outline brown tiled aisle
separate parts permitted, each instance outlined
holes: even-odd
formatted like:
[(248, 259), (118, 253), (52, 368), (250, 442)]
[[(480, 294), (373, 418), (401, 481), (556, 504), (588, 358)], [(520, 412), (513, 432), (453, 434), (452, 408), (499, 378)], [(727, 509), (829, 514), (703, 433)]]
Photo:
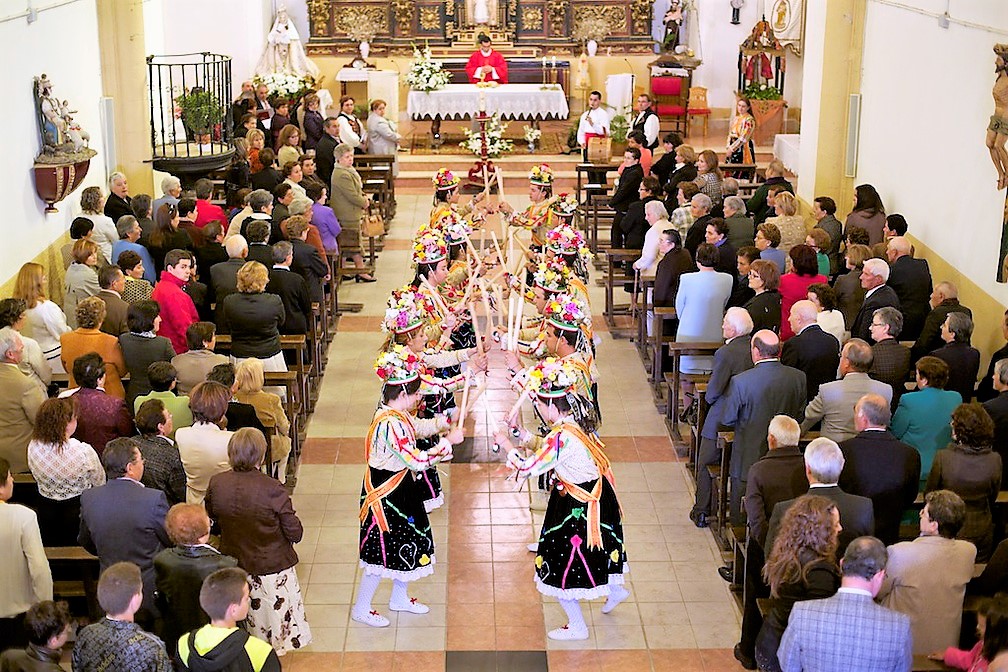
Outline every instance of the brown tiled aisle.
[[(693, 497), (683, 465), (678, 463), (659, 414), (655, 411), (639, 359), (628, 340), (613, 340), (596, 318), (604, 440), (613, 465), (622, 506), (630, 567), (631, 597), (610, 615), (600, 614), (601, 601), (583, 605), (592, 636), (585, 642), (562, 643), (546, 640), (545, 631), (563, 624), (563, 613), (555, 599), (543, 597), (534, 589), (532, 555), (524, 548), (537, 532), (541, 514), (530, 513), (528, 491), (516, 492), (498, 455), (489, 451), (487, 421), (481, 405), (466, 422), (468, 440), (456, 449), (456, 461), (442, 467), (447, 505), (432, 514), (437, 550), (436, 574), (414, 584), (411, 593), (432, 607), (426, 616), (388, 612), (389, 582), (383, 582), (373, 604), (392, 621), (389, 628), (374, 629), (352, 622), (349, 613), (359, 575), (357, 570), (358, 498), (363, 470), (363, 443), (380, 389), (371, 367), (382, 338), (379, 325), (388, 291), (409, 279), (408, 241), (416, 224), (429, 218), (430, 194), (399, 193), (399, 212), (379, 261), (378, 284), (344, 284), (341, 299), (364, 302), (364, 312), (342, 318), (332, 348), (319, 403), (311, 422), (294, 504), (306, 528), (298, 570), (315, 639), (310, 648), (284, 657), (285, 670), (320, 672), (344, 670), (546, 670), (694, 670), (737, 670), (730, 648), (738, 638), (739, 614), (716, 569), (721, 561), (709, 532), (694, 528), (687, 517)], [(489, 406), (501, 415), (515, 398), (500, 375), (493, 377), (487, 391)], [(593, 287), (593, 311), (601, 313), (601, 290)]]

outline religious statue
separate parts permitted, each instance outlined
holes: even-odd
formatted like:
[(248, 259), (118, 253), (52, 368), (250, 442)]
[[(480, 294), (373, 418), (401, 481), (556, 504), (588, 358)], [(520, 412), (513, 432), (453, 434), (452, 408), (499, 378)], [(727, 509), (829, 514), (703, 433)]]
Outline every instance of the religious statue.
[(672, 0), (669, 8), (665, 14), (663, 20), (665, 27), (665, 33), (663, 41), (663, 50), (670, 52), (674, 52), (681, 41), (681, 32), (683, 21), (683, 9), (681, 0)]
[(497, 25), (497, 21), (498, 5), (497, 0), (466, 0), (467, 15), (470, 25), (475, 26), (482, 26), (486, 25), (493, 26)]
[(996, 44), (993, 48), (996, 55), (996, 80), (992, 92), (995, 104), (994, 114), (990, 118), (990, 122), (987, 129), (986, 144), (990, 152), (992, 160), (998, 172), (998, 190), (1002, 190), (1008, 187), (1008, 152), (1006, 152), (1006, 141), (1008, 141), (1008, 43)]
[(299, 77), (310, 76), (317, 80), (321, 71), (307, 56), (302, 42), (296, 27), (289, 17), (285, 5), (281, 5), (273, 25), (267, 37), (267, 43), (263, 53), (255, 69), (255, 75), (265, 75), (276, 73), (284, 73)]
[(79, 152), (86, 148), (90, 137), (71, 116), (78, 111), (69, 109), (68, 100), (61, 101), (52, 94), (53, 85), (46, 75), (42, 73), (41, 77), (35, 79), (36, 94), (42, 139), (43, 153)]

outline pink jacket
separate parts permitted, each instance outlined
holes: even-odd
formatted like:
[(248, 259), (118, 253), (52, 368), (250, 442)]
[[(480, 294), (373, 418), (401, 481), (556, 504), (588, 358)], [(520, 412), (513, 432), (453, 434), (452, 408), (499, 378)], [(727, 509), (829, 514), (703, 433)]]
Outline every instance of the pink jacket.
[(972, 649), (968, 651), (952, 647), (947, 648), (944, 654), (944, 663), (948, 666), (969, 672), (987, 672), (988, 668), (988, 661), (982, 657), (981, 653), (983, 642), (981, 639)]
[(159, 304), (161, 310), (160, 314), (162, 322), (158, 331), (158, 335), (168, 338), (171, 342), (176, 353), (181, 354), (188, 351), (186, 336), (186, 331), (189, 326), (200, 319), (192, 299), (181, 289), (184, 283), (178, 278), (166, 270), (162, 272), (160, 281), (154, 287), (151, 298)]

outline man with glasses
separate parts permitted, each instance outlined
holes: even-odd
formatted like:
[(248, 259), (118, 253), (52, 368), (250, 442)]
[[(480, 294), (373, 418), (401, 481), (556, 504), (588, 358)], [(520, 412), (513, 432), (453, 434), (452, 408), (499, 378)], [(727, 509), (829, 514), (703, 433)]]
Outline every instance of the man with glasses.
[(871, 378), (890, 385), (893, 389), (892, 406), (897, 407), (900, 396), (906, 391), (905, 385), (911, 369), (911, 353), (909, 348), (899, 343), (897, 339), (902, 334), (903, 317), (900, 311), (891, 307), (883, 307), (874, 312), (869, 328), (872, 342), (873, 364), (868, 373)]

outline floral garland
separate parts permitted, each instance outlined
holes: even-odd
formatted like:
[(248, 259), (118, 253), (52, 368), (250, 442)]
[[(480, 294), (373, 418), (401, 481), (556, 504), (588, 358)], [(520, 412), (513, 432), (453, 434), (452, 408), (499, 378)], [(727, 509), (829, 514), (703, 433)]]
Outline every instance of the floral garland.
[[(509, 124), (501, 122), (498, 116), (494, 113), (486, 123), (485, 130), (487, 155), (494, 158), (513, 150), (513, 142), (503, 137)], [(475, 131), (464, 127), (463, 131), (468, 138), (459, 145), (478, 156), (482, 156), (483, 140), (483, 132)]]
[(275, 72), (264, 75), (256, 75), (253, 79), (253, 84), (257, 87), (264, 84), (267, 88), (271, 98), (292, 101), (299, 99), (307, 90), (314, 90), (318, 87), (316, 81), (310, 74), (299, 77), (295, 75), (281, 72)]
[(547, 320), (551, 322), (556, 326), (570, 330), (575, 330), (583, 326), (590, 326), (591, 318), (581, 303), (568, 294), (560, 293), (547, 300), (543, 313)]
[(447, 257), (447, 246), (442, 235), (438, 230), (431, 228), (426, 228), (419, 231), (414, 241), (412, 258), (414, 263), (420, 264), (435, 263)]
[(571, 362), (549, 357), (533, 366), (528, 374), (527, 390), (541, 397), (561, 397), (574, 388), (578, 378), (577, 370)]
[(460, 182), (460, 178), (453, 174), (451, 170), (443, 167), (438, 170), (436, 174), (432, 179), (433, 186), (438, 190), (448, 190), (457, 186)]
[(567, 224), (561, 224), (547, 232), (546, 236), (548, 248), (561, 255), (577, 254), (586, 260), (591, 258), (592, 254), (587, 246), (586, 240), (582, 232), (574, 227)]
[(429, 46), (425, 46), (422, 50), (414, 45), (413, 56), (409, 70), (406, 76), (406, 80), (411, 89), (424, 92), (435, 91), (441, 89), (451, 81), (451, 74), (444, 70), (441, 62), (433, 59), (431, 50)]
[(390, 295), (387, 308), (385, 312), (381, 327), (384, 333), (407, 333), (421, 324), (426, 316), (425, 309), (419, 305), (420, 301), (425, 301), (424, 297), (411, 290), (407, 292), (394, 292)]
[(529, 174), (529, 181), (534, 184), (545, 185), (551, 185), (554, 179), (554, 175), (552, 170), (548, 164), (534, 165)]
[(562, 292), (566, 290), (568, 285), (568, 279), (571, 273), (570, 269), (564, 264), (555, 260), (551, 260), (546, 262), (541, 262), (533, 273), (533, 285), (550, 292)]
[(377, 374), (385, 383), (398, 384), (405, 383), (418, 378), (423, 368), (420, 358), (405, 346), (394, 344), (386, 351), (379, 354), (375, 362), (374, 367)]
[(463, 218), (457, 215), (457, 213), (451, 212), (445, 215), (438, 220), (438, 224), (443, 232), (447, 245), (458, 245), (465, 244), (465, 242), (473, 232), (472, 226)]
[[(437, 314), (437, 310), (431, 298), (425, 294), (416, 290), (410, 285), (406, 285), (392, 291), (389, 297), (387, 307), (392, 310), (413, 312), (419, 319), (427, 320)], [(386, 317), (390, 316), (387, 309)]]
[(551, 210), (555, 213), (567, 217), (571, 217), (577, 213), (579, 206), (577, 199), (574, 195), (567, 193), (563, 193), (556, 197), (551, 205)]

